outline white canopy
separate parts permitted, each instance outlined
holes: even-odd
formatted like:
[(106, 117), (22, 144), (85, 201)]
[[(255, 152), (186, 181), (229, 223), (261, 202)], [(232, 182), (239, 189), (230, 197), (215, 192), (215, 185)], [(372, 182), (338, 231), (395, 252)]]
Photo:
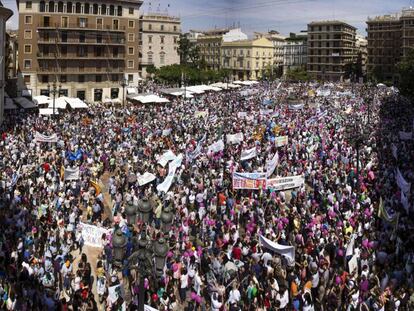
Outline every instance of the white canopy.
[(260, 82), (254, 81), (249, 81), (251, 80), (243, 81), (237, 80), (239, 81), (235, 81), (232, 83), (246, 86), (250, 86), (258, 83)]
[(5, 102), (4, 109), (7, 110), (11, 110), (18, 109), (18, 107), (14, 104), (12, 99), (8, 97), (5, 97)]
[(203, 87), (199, 86), (188, 86), (190, 87), (182, 88), (183, 90), (185, 89), (191, 92), (192, 93), (199, 94), (203, 94), (205, 91)]
[(24, 97), (18, 97), (13, 100), (23, 108), (26, 109), (30, 109), (38, 107), (36, 105), (36, 104)]
[(59, 114), (58, 109), (55, 109), (55, 113), (53, 113), (53, 109), (51, 108), (40, 108), (39, 111), (39, 115), (53, 115), (53, 114), (57, 115)]
[(88, 107), (88, 105), (84, 102), (78, 98), (65, 98), (66, 102), (69, 104), (72, 109), (87, 109)]
[(33, 97), (33, 101), (39, 106), (40, 105), (47, 105), (51, 102), (51, 98), (47, 96), (41, 95), (39, 96), (37, 96)]
[(66, 109), (68, 104), (65, 98), (67, 97), (57, 97), (59, 98), (55, 98), (55, 103), (53, 106), (53, 100), (49, 103), (48, 108), (54, 109), (53, 108), (54, 105), (55, 107), (55, 109), (62, 109), (62, 110)]
[(127, 87), (126, 89), (126, 93), (129, 94), (136, 94), (138, 93), (136, 88), (134, 87)]
[(239, 88), (242, 86), (235, 84), (231, 83), (227, 85), (229, 86), (227, 87), (232, 88)]
[(154, 94), (151, 94), (147, 95), (140, 95), (133, 98), (133, 99), (141, 102), (142, 103), (167, 103), (171, 102), (167, 99)]
[[(180, 91), (179, 91), (171, 93), (171, 95), (176, 96), (184, 96), (184, 90)], [(185, 93), (185, 98), (192, 98), (194, 97), (192, 92), (191, 92), (187, 90)]]
[(211, 84), (210, 86), (214, 88), (227, 89), (227, 83), (219, 82), (217, 83)]

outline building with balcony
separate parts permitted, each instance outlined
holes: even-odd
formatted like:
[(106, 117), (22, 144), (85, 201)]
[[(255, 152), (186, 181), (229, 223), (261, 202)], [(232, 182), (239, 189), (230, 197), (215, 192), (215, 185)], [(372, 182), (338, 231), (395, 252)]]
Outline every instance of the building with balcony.
[(266, 38), (272, 42), (274, 51), (273, 52), (273, 71), (278, 71), (281, 75), (284, 62), (284, 47), (286, 43), (285, 39), (286, 39), (284, 36), (280, 35), (280, 33), (274, 30), (272, 30), (267, 33), (263, 33), (255, 32), (255, 38)]
[(139, 48), (138, 35), (141, 0), (119, 0), (108, 2), (104, 0), (71, 2), (63, 1), (38, 1), (18, 0), (19, 22), (19, 64), (21, 75), (19, 82), (19, 88), (22, 94), (27, 93), (34, 95), (49, 95), (48, 85), (52, 82), (57, 82), (60, 87), (60, 95), (75, 97), (91, 102), (99, 102), (107, 98), (123, 98), (120, 83), (125, 77), (130, 85), (137, 85), (139, 78), (139, 66), (138, 62)]
[(366, 76), (367, 71), (367, 67), (368, 49), (367, 50), (368, 43), (367, 39), (364, 36), (360, 35), (356, 35), (356, 46), (357, 62), (360, 67), (361, 72), (362, 76)]
[(13, 14), (12, 10), (4, 7), (0, 1), (0, 61), (0, 76), (0, 124), (2, 124), (4, 117), (4, 107), (5, 85), (5, 63), (4, 59), (6, 58), (6, 22)]
[(143, 15), (140, 18), (140, 43), (141, 47), (140, 56), (140, 73), (143, 78), (147, 77), (146, 67), (150, 65), (154, 65), (157, 68), (168, 65), (176, 64), (180, 64), (180, 57), (178, 51), (179, 41), (179, 37), (181, 33), (181, 23), (180, 18), (158, 13), (153, 13), (149, 14)]
[(5, 62), (6, 78), (8, 79), (12, 79), (16, 77), (17, 76), (18, 66), (18, 44), (17, 31), (8, 30), (6, 33), (6, 53)]
[(221, 48), (222, 62), (221, 64), (222, 68), (230, 70), (232, 74), (233, 79), (246, 80), (256, 80), (261, 78), (265, 72), (269, 70), (273, 67), (274, 51), (273, 43), (266, 38), (258, 38), (260, 39), (246, 40), (242, 40), (223, 42)]
[(355, 39), (356, 35), (356, 28), (342, 21), (319, 21), (308, 24), (308, 61), (307, 66), (308, 72), (313, 78), (321, 80), (342, 81), (346, 76), (346, 68), (356, 61)]
[(288, 71), (298, 68), (302, 68), (306, 70), (307, 60), (307, 34), (305, 33), (298, 34), (290, 33), (290, 36), (285, 39), (285, 43), (283, 53), (283, 74), (286, 75)]

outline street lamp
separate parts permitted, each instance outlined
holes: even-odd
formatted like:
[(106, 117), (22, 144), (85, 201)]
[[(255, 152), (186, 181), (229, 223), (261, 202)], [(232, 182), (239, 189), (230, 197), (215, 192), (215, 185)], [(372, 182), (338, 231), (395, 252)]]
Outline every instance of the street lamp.
[(112, 239), (113, 253), (113, 258), (114, 264), (119, 265), (121, 265), (125, 255), (126, 249), (125, 249), (127, 242), (127, 240), (120, 228), (117, 228)]
[(146, 197), (145, 197), (140, 200), (139, 201), (138, 203), (139, 219), (145, 223), (148, 223), (150, 219), (151, 212), (153, 208), (153, 207), (150, 200)]
[(129, 85), (129, 81), (124, 77), (120, 82), (120, 84), (123, 89), (123, 107), (125, 107), (126, 94), (125, 93), (125, 87)]
[(131, 200), (129, 203), (128, 201), (126, 208), (125, 207), (125, 212), (127, 219), (128, 224), (129, 226), (133, 226), (136, 222), (137, 212), (138, 210), (136, 204), (135, 206)]
[(161, 218), (162, 226), (162, 230), (164, 233), (168, 233), (170, 231), (172, 223), (173, 223), (174, 213), (173, 215), (172, 209), (169, 205), (162, 210), (160, 218)]
[(47, 85), (49, 93), (50, 95), (50, 92), (53, 96), (53, 115), (55, 115), (55, 103), (56, 95), (59, 95), (61, 90), (61, 84), (57, 85), (56, 78), (56, 80), (52, 82), (52, 86), (50, 86), (50, 84)]

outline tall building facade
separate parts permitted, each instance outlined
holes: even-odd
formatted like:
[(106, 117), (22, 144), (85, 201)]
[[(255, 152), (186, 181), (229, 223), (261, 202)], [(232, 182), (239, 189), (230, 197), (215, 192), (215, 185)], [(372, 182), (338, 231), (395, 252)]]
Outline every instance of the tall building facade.
[(308, 24), (308, 73), (314, 78), (322, 80), (339, 81), (343, 80), (346, 75), (346, 70), (347, 66), (355, 62), (356, 58), (355, 44), (356, 28), (342, 21), (319, 21)]
[(180, 18), (158, 13), (152, 13), (150, 14), (142, 15), (140, 18), (140, 40), (139, 40), (141, 48), (140, 55), (140, 72), (142, 77), (145, 78), (148, 76), (146, 70), (149, 65), (153, 65), (157, 68), (168, 65), (176, 64), (180, 64), (180, 57), (178, 52), (179, 38), (181, 31), (181, 23)]
[(360, 67), (362, 75), (362, 76), (366, 76), (367, 70), (368, 46), (368, 42), (366, 38), (361, 35), (357, 35), (356, 38), (356, 46), (357, 62), (359, 62)]
[(263, 73), (273, 67), (273, 43), (269, 40), (265, 38), (258, 38), (260, 39), (231, 41), (223, 42), (221, 51), (222, 57), (222, 68), (230, 70), (234, 79), (247, 80), (251, 79), (254, 80), (260, 79), (263, 75)]
[(67, 96), (80, 98), (90, 102), (99, 102), (107, 98), (122, 98), (120, 81), (127, 78), (129, 85), (137, 85), (139, 78), (138, 52), (139, 48), (138, 35), (141, 0), (117, 0), (110, 2), (102, 0), (70, 2), (62, 1), (33, 1), (23, 0), (18, 2), (19, 18), (19, 65), (21, 73), (19, 84), (22, 93), (29, 93), (33, 95), (49, 95), (49, 87), (52, 82), (57, 82), (59, 86), (59, 94)]
[(0, 125), (4, 119), (4, 111), (5, 79), (5, 63), (4, 59), (6, 58), (6, 22), (13, 14), (12, 10), (4, 7), (0, 1), (0, 61), (0, 76)]
[(286, 43), (285, 39), (286, 39), (284, 36), (280, 35), (280, 33), (276, 31), (272, 30), (267, 33), (260, 33), (256, 32), (255, 35), (256, 38), (262, 38), (262, 37), (266, 38), (272, 42), (274, 51), (273, 52), (273, 63), (274, 69), (279, 70), (281, 74), (284, 62), (284, 47)]
[(401, 19), (402, 35), (401, 33), (402, 45), (402, 56), (405, 57), (407, 56), (408, 52), (414, 48), (414, 8), (410, 7), (402, 10), (401, 16), (400, 21)]
[(285, 39), (283, 62), (283, 74), (286, 75), (288, 71), (298, 68), (302, 68), (306, 70), (307, 60), (307, 53), (308, 55), (307, 46), (307, 34), (300, 34), (290, 33), (290, 36)]
[(18, 64), (18, 43), (17, 32), (15, 31), (7, 31), (6, 34), (6, 53), (5, 62), (6, 78), (9, 79), (15, 78), (17, 76)]

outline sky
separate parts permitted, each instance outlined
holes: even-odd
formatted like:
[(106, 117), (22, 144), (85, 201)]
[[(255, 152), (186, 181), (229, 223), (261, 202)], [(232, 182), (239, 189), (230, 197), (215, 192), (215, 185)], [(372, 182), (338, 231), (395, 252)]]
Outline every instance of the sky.
[[(342, 20), (356, 27), (358, 33), (365, 35), (366, 21), (368, 16), (373, 17), (379, 15), (399, 13), (403, 7), (414, 6), (414, 0), (292, 0), (145, 0), (140, 12), (162, 12), (181, 17), (183, 32), (193, 28), (201, 30), (224, 27), (240, 26), (243, 31), (250, 35), (255, 31), (277, 30), (282, 34), (287, 35), (291, 32), (299, 32), (306, 29), (307, 23), (318, 20), (330, 20), (335, 19)], [(2, 0), (3, 5), (12, 9), (16, 13), (8, 23), (8, 28), (16, 29), (18, 18), (15, 0)]]

